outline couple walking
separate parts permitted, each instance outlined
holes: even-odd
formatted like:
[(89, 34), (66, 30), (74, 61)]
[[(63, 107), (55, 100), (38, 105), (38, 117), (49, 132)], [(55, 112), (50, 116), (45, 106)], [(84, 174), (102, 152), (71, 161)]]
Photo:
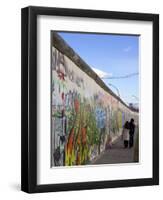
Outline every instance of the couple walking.
[(135, 127), (134, 120), (133, 118), (129, 121), (131, 122), (126, 121), (123, 128), (122, 136), (124, 143), (124, 148), (127, 148), (129, 145), (129, 148), (133, 147), (134, 143), (134, 137)]

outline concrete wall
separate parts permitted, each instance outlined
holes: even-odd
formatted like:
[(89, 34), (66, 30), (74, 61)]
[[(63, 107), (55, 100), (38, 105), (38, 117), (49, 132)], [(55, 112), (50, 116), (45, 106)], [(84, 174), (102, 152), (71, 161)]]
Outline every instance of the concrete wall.
[(51, 48), (52, 56), (51, 62), (52, 68), (52, 128), (51, 132), (52, 136), (51, 149), (52, 154), (51, 156), (52, 166), (77, 165), (88, 164), (102, 152), (106, 149), (106, 144), (117, 137), (121, 134), (124, 122), (132, 117), (137, 121), (138, 117), (138, 113), (132, 110), (118, 97), (113, 93), (97, 75), (64, 41), (64, 40), (55, 33), (53, 31), (51, 36), (52, 46)]

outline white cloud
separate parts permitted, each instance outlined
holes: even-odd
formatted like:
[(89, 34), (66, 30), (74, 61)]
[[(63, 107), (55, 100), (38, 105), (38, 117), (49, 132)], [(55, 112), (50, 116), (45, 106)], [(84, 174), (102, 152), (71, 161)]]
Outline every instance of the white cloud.
[(100, 78), (108, 78), (112, 76), (112, 73), (108, 73), (103, 71), (96, 68), (92, 68), (95, 72)]
[(124, 52), (128, 52), (132, 49), (131, 46), (129, 46), (123, 49)]

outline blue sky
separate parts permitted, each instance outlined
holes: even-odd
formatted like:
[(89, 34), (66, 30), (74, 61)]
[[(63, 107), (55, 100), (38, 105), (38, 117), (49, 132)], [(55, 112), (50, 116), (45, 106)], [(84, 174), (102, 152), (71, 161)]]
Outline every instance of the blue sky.
[[(100, 70), (105, 73), (110, 75), (110, 77), (121, 76), (132, 73), (136, 73), (139, 72), (139, 64), (138, 66), (139, 60), (138, 56), (139, 42), (139, 36), (129, 35), (120, 35), (102, 34), (98, 34), (78, 33), (58, 32), (59, 34), (90, 67)], [(132, 96), (139, 97), (139, 76), (133, 76), (126, 79), (103, 79), (106, 85), (111, 84), (118, 88), (121, 98), (127, 103), (138, 103), (138, 100)], [(110, 86), (109, 87), (117, 94), (117, 92), (114, 87)]]

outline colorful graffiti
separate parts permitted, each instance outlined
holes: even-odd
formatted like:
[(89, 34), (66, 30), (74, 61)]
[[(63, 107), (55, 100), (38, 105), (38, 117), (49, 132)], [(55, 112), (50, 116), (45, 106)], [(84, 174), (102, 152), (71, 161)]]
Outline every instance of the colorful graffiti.
[(52, 47), (52, 119), (52, 140), (51, 145), (52, 151), (51, 160), (52, 166), (65, 166), (80, 165), (91, 164), (92, 160), (105, 150), (106, 143), (108, 139), (114, 137), (120, 133), (128, 112), (127, 108), (108, 93), (102, 89), (99, 85), (77, 66), (67, 57), (60, 52), (54, 47)]

